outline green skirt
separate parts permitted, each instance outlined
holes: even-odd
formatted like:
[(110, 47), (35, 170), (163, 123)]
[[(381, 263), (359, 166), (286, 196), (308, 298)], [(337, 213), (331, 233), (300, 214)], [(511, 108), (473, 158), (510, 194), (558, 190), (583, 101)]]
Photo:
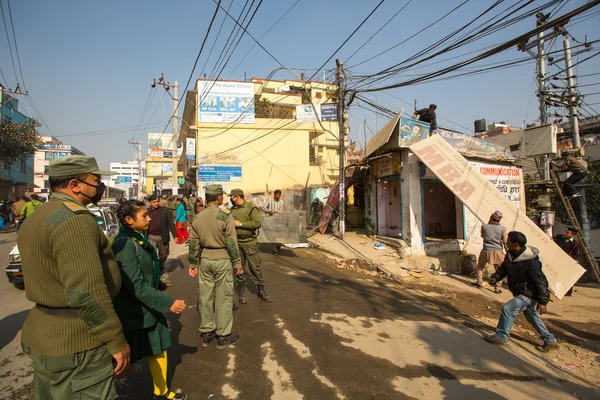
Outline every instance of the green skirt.
[(155, 325), (151, 327), (142, 329), (124, 332), (125, 338), (131, 349), (131, 357), (130, 362), (133, 363), (148, 357), (161, 354), (161, 353), (172, 345), (171, 334), (168, 327), (166, 319), (164, 317), (159, 319)]

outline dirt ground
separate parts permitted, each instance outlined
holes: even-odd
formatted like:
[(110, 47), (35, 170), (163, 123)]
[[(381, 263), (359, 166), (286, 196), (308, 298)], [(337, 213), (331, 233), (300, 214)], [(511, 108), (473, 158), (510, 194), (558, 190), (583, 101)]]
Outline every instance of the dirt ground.
[[(548, 312), (542, 317), (547, 327), (556, 337), (560, 347), (548, 354), (548, 366), (588, 382), (591, 386), (600, 387), (600, 286), (592, 284), (576, 286), (572, 297), (565, 297), (560, 301), (553, 296), (548, 306)], [(455, 322), (460, 321), (466, 326), (484, 334), (493, 333), (497, 324), (502, 305), (511, 299), (512, 295), (505, 285), (501, 294), (495, 294), (490, 286), (480, 289), (469, 286), (472, 280), (469, 276), (446, 275), (432, 275), (426, 271), (411, 277), (391, 281), (387, 280), (386, 286), (398, 286), (422, 301), (428, 300), (433, 309), (428, 310)], [(536, 354), (535, 346), (543, 343), (533, 328), (520, 313), (511, 332), (511, 342), (508, 346), (519, 346)], [(355, 270), (371, 276), (376, 279), (384, 279), (381, 273), (365, 268), (365, 264), (358, 261), (344, 261), (330, 255), (330, 263), (337, 268)]]

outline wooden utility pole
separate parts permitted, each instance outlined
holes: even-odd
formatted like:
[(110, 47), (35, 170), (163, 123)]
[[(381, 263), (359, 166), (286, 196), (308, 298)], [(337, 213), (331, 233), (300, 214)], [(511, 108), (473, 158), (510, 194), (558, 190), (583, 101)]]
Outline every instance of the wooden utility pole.
[(336, 58), (337, 72), (338, 98), (338, 111), (339, 133), (339, 206), (339, 239), (343, 241), (345, 229), (345, 119), (344, 112), (345, 106), (344, 73), (343, 64)]

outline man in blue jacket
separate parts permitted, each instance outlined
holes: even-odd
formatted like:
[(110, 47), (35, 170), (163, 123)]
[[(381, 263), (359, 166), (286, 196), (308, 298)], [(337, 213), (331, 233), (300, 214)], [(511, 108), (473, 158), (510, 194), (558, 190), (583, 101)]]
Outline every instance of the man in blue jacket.
[(508, 250), (504, 261), (489, 281), (491, 286), (508, 276), (508, 286), (514, 296), (512, 300), (503, 305), (500, 318), (497, 326), (495, 335), (485, 335), (485, 340), (493, 344), (502, 345), (508, 342), (513, 323), (518, 314), (522, 312), (528, 321), (540, 335), (544, 343), (543, 346), (537, 345), (536, 349), (543, 352), (548, 352), (553, 349), (557, 348), (556, 339), (547, 329), (540, 316), (547, 311), (546, 306), (550, 298), (547, 279), (542, 270), (542, 264), (538, 257), (539, 251), (533, 247), (526, 246), (527, 240), (526, 236), (521, 232), (513, 231), (508, 234), (507, 246)]

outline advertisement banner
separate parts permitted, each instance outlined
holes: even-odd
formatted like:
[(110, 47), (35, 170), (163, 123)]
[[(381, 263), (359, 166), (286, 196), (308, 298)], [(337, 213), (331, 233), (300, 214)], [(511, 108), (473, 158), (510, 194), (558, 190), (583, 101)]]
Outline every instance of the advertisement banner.
[(196, 158), (196, 139), (192, 138), (187, 138), (186, 141), (186, 159), (191, 160), (195, 160)]
[(163, 158), (163, 149), (161, 148), (149, 148), (148, 153), (148, 155), (152, 157)]
[(314, 107), (314, 109), (312, 105), (297, 105), (296, 108), (296, 122), (317, 122), (320, 118), (321, 108), (317, 106), (318, 107)]
[(199, 96), (199, 122), (210, 123), (234, 123), (253, 124), (255, 119), (254, 100), (254, 83), (250, 82), (203, 81), (199, 81), (197, 89)]
[(164, 149), (163, 152), (163, 158), (173, 158), (173, 153), (172, 149)]
[(337, 104), (321, 104), (320, 109), (321, 107), (321, 121), (337, 121), (338, 119), (338, 113)]
[(168, 175), (172, 174), (173, 170), (173, 165), (169, 163), (163, 163), (162, 166), (162, 175)]
[(218, 154), (200, 153), (198, 157), (197, 164), (198, 165), (206, 164), (211, 165), (216, 165), (214, 164), (223, 165), (232, 165), (241, 164), (242, 162), (241, 158), (239, 154)]
[(173, 134), (163, 133), (148, 133), (148, 148), (153, 149), (172, 150), (172, 146)]
[(397, 152), (371, 161), (372, 171), (373, 176), (376, 178), (399, 174), (401, 169), (400, 153)]
[(403, 115), (400, 120), (399, 133), (399, 146), (402, 147), (409, 146), (427, 138), (429, 134), (430, 128), (430, 124), (416, 120), (407, 116)]
[(472, 168), (483, 176), (487, 178), (490, 183), (495, 186), (497, 190), (504, 194), (509, 200), (519, 208), (521, 208), (522, 189), (524, 186), (522, 169), (518, 167), (494, 164), (471, 161), (468, 161)]
[(586, 271), (567, 254), (519, 208), (502, 193), (484, 176), (471, 166), (467, 160), (439, 135), (435, 135), (411, 146), (410, 149), (471, 212), (481, 221), (486, 224), (491, 214), (498, 210), (503, 214), (501, 224), (509, 230), (522, 232), (526, 236), (528, 241), (527, 245), (539, 249), (539, 257), (543, 266), (543, 271), (549, 283), (550, 290), (558, 299), (562, 298), (565, 294)]
[(242, 166), (232, 166), (202, 165), (198, 165), (198, 182), (240, 182), (242, 179)]
[(162, 176), (162, 165), (161, 163), (157, 163), (151, 162), (153, 163), (148, 163), (148, 167), (147, 172), (149, 177)]
[(130, 176), (117, 176), (116, 179), (116, 184), (131, 183), (132, 181), (132, 177)]

